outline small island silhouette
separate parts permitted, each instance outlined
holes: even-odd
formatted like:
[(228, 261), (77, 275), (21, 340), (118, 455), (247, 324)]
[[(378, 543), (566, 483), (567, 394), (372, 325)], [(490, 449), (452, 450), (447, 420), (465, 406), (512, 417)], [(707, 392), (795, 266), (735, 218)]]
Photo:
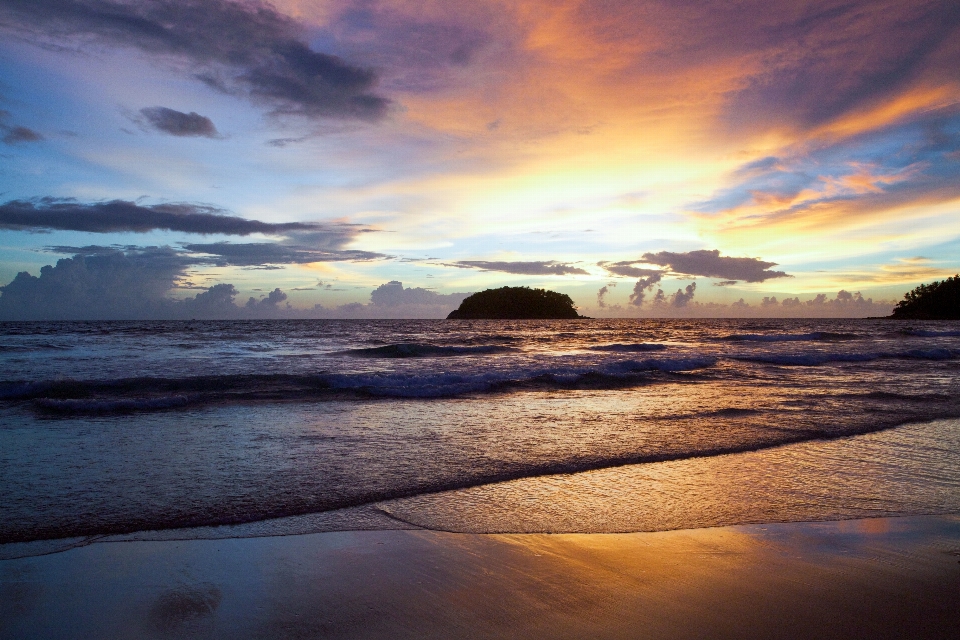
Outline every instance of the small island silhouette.
[(904, 299), (896, 305), (889, 319), (960, 319), (960, 274), (941, 281), (935, 281), (930, 284), (922, 284), (904, 295)]
[(446, 319), (576, 319), (585, 317), (579, 315), (571, 298), (567, 295), (543, 289), (532, 289), (528, 287), (505, 287), (497, 289), (488, 289), (474, 294), (464, 299), (460, 306), (448, 315)]

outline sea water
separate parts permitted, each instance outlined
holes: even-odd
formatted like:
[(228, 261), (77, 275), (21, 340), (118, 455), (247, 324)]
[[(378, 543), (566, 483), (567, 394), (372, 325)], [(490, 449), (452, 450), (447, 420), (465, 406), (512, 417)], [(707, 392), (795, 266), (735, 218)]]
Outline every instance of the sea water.
[(57, 540), (66, 545), (101, 539), (279, 534), (349, 528), (426, 528), (475, 532), (567, 531), (590, 532), (655, 530), (728, 524), (960, 511), (960, 323), (826, 320), (332, 321), (0, 323), (0, 556)]

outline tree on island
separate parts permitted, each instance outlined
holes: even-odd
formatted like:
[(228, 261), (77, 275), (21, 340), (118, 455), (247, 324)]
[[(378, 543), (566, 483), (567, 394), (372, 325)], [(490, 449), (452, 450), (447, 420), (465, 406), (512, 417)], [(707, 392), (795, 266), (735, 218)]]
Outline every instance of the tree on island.
[(504, 287), (497, 289), (489, 289), (474, 294), (464, 299), (459, 308), (449, 314), (446, 319), (574, 319), (581, 318), (571, 298), (567, 295), (543, 289), (532, 289), (528, 287)]
[(890, 318), (895, 319), (960, 319), (960, 274), (941, 281), (935, 281), (928, 285), (924, 283), (904, 295), (904, 299), (896, 305)]

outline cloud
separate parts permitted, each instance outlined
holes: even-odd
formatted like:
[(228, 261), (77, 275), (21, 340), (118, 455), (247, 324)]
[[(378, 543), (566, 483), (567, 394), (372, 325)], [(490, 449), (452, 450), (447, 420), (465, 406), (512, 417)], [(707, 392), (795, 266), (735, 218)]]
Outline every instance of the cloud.
[(258, 300), (251, 296), (245, 306), (246, 309), (254, 311), (272, 311), (277, 309), (280, 303), (286, 301), (288, 296), (277, 287), (264, 298)]
[(5, 144), (10, 145), (33, 142), (44, 140), (44, 137), (38, 132), (23, 126), (14, 125), (9, 123), (11, 117), (10, 113), (4, 110), (0, 110), (0, 134), (3, 134), (0, 138)]
[(578, 267), (553, 261), (522, 261), (512, 262), (490, 261), (458, 261), (445, 265), (460, 268), (470, 268), (485, 271), (494, 271), (524, 275), (588, 275), (587, 271)]
[(778, 303), (774, 297), (768, 296), (750, 303), (743, 298), (729, 304), (713, 302), (698, 302), (693, 299), (696, 289), (696, 283), (692, 283), (683, 289), (679, 289), (672, 295), (667, 295), (659, 288), (652, 304), (642, 308), (632, 307), (630, 312), (616, 313), (612, 315), (635, 317), (710, 318), (738, 317), (743, 318), (856, 318), (885, 316), (891, 314), (895, 301), (875, 300), (864, 296), (860, 293), (841, 290), (832, 297), (824, 292), (802, 301), (799, 296), (787, 297)]
[(732, 173), (730, 183), (710, 198), (691, 207), (695, 215), (730, 233), (741, 233), (745, 227), (778, 226), (780, 233), (822, 232), (826, 229), (860, 226), (865, 219), (875, 225), (891, 219), (901, 221), (911, 206), (928, 205), (954, 200), (960, 196), (960, 163), (957, 154), (960, 144), (960, 105), (953, 103), (902, 115), (896, 121), (861, 132), (840, 131), (815, 144), (799, 144), (783, 149), (778, 157), (750, 163)]
[(0, 6), (0, 26), (43, 44), (51, 41), (61, 47), (72, 42), (81, 47), (91, 42), (109, 46), (130, 47), (152, 56), (178, 58), (187, 63), (195, 77), (217, 91), (241, 95), (270, 106), (277, 113), (377, 120), (385, 114), (390, 101), (372, 92), (378, 78), (372, 70), (354, 66), (336, 56), (314, 51), (303, 41), (304, 29), (300, 23), (259, 2), (237, 2), (229, 0), (142, 0), (134, 3), (115, 0), (5, 0)]
[(458, 306), (471, 293), (462, 293), (440, 294), (430, 290), (417, 287), (405, 289), (400, 281), (391, 281), (381, 285), (371, 292), (369, 304), (351, 303), (327, 309), (318, 304), (311, 313), (314, 317), (333, 318), (443, 318)]
[(216, 138), (220, 137), (216, 127), (210, 119), (194, 112), (184, 113), (165, 107), (158, 106), (141, 109), (140, 112), (154, 129), (179, 137), (199, 137)]
[(767, 37), (766, 42), (755, 42), (764, 53), (764, 64), (752, 76), (745, 78), (743, 88), (731, 96), (727, 117), (731, 122), (752, 126), (788, 122), (804, 128), (815, 127), (852, 111), (874, 105), (905, 90), (920, 77), (957, 81), (954, 44), (960, 25), (960, 6), (950, 0), (935, 0), (931, 2), (901, 3), (894, 2), (846, 3), (828, 6), (815, 2), (795, 12), (781, 12), (781, 19), (754, 31), (754, 36)]
[(252, 234), (282, 235), (294, 232), (324, 234), (341, 243), (354, 236), (359, 230), (348, 225), (326, 226), (315, 223), (268, 223), (229, 215), (214, 207), (192, 204), (175, 204), (141, 205), (128, 201), (117, 200), (95, 203), (82, 203), (67, 199), (41, 198), (33, 201), (15, 200), (0, 204), (0, 229), (32, 231), (64, 230), (97, 233), (144, 233), (156, 230), (166, 230), (205, 235), (218, 234), (246, 236)]
[(185, 244), (182, 248), (192, 253), (209, 255), (213, 257), (207, 261), (219, 266), (237, 266), (244, 267), (283, 264), (304, 264), (322, 262), (365, 261), (387, 258), (384, 254), (357, 250), (335, 250), (310, 247), (296, 244), (278, 243), (246, 243), (236, 244), (225, 242), (201, 244)]
[(604, 298), (609, 290), (608, 286), (604, 286), (598, 290), (597, 297), (597, 304), (598, 308), (606, 308), (607, 304), (605, 303)]
[(25, 272), (19, 272), (12, 282), (0, 288), (0, 318), (11, 320), (93, 319), (110, 319), (141, 318), (162, 315), (161, 302), (178, 277), (183, 275), (186, 265), (181, 256), (168, 247), (151, 247), (129, 252), (96, 250), (87, 255), (79, 254), (73, 257), (59, 260), (55, 266), (43, 266), (38, 277)]
[(236, 304), (237, 289), (230, 283), (218, 283), (189, 298), (178, 300), (167, 297), (173, 288), (198, 288), (186, 278), (187, 270), (196, 260), (169, 247), (116, 248), (89, 246), (70, 258), (64, 258), (42, 268), (38, 277), (22, 271), (8, 284), (0, 287), (0, 320), (189, 319), (274, 318), (442, 318), (459, 305), (470, 293), (441, 294), (422, 288), (404, 288), (401, 282), (393, 281), (381, 285), (370, 294), (370, 304), (353, 303), (329, 309), (316, 305), (309, 309), (293, 308), (287, 301), (288, 295), (277, 287), (260, 300), (251, 296), (243, 307)]
[(768, 269), (778, 263), (768, 262), (755, 258), (745, 258), (721, 257), (718, 250), (698, 250), (685, 253), (678, 253), (663, 251), (656, 253), (645, 253), (642, 257), (642, 262), (659, 265), (667, 267), (676, 274), (694, 276), (712, 277), (738, 281), (759, 282), (774, 278), (792, 277), (781, 271), (772, 271)]
[(623, 261), (612, 263), (603, 261), (596, 263), (613, 275), (617, 275), (634, 278), (641, 278), (656, 275), (661, 271), (650, 269), (632, 266), (639, 261)]
[(686, 307), (689, 302), (693, 299), (696, 287), (696, 281), (690, 284), (682, 290), (680, 288), (671, 298), (671, 305), (679, 308)]
[(374, 306), (385, 307), (393, 307), (403, 305), (451, 305), (451, 310), (460, 304), (467, 294), (440, 294), (424, 288), (404, 288), (401, 281), (391, 281), (381, 285), (371, 293), (371, 302)]
[(635, 283), (633, 291), (630, 295), (629, 298), (631, 304), (638, 307), (643, 305), (646, 291), (652, 288), (656, 283), (660, 282), (662, 276), (659, 272), (653, 271), (649, 277), (641, 278)]

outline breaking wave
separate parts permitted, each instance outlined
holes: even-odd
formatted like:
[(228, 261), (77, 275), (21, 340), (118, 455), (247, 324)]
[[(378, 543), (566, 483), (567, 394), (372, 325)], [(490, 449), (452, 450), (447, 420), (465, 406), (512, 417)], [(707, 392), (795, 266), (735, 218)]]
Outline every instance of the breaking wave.
[(738, 342), (784, 342), (807, 341), (831, 341), (854, 340), (862, 338), (862, 336), (851, 333), (819, 332), (812, 332), (801, 334), (733, 334), (722, 338), (720, 340)]
[(651, 343), (619, 344), (613, 344), (589, 347), (589, 349), (593, 351), (616, 352), (626, 353), (637, 352), (659, 351), (667, 348), (665, 344)]
[(496, 345), (460, 346), (444, 346), (416, 343), (400, 343), (376, 347), (353, 349), (337, 352), (333, 355), (347, 355), (356, 357), (377, 358), (408, 358), (441, 357), (486, 354), (493, 354), (515, 352), (514, 348)]
[(908, 329), (897, 332), (902, 335), (918, 337), (960, 337), (960, 330), (940, 331)]
[(754, 354), (736, 354), (729, 356), (736, 360), (792, 366), (816, 366), (836, 362), (866, 362), (881, 359), (949, 360), (960, 356), (960, 351), (943, 348), (933, 349), (915, 349), (898, 352), (867, 352), (863, 353), (851, 352), (844, 353), (824, 352), (816, 352), (793, 354), (762, 353)]
[(163, 410), (191, 406), (229, 402), (317, 400), (371, 397), (416, 398), (442, 398), (477, 393), (491, 393), (530, 389), (615, 389), (652, 382), (654, 374), (685, 372), (712, 366), (717, 360), (711, 357), (692, 357), (618, 361), (597, 366), (518, 367), (458, 373), (450, 372), (407, 373), (389, 372), (338, 374), (288, 375), (284, 374), (203, 376), (184, 378), (135, 378), (99, 381), (67, 380), (0, 383), (0, 399), (8, 401), (30, 401), (36, 410), (54, 414), (92, 414)]

